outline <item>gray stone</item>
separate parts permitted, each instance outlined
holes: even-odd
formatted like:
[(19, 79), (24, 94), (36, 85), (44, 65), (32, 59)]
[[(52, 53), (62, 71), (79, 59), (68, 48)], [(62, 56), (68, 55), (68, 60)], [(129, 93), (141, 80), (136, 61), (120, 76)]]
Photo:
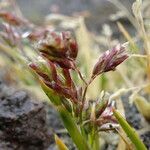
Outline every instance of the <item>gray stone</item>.
[[(50, 142), (50, 135), (53, 133), (48, 132), (46, 122), (46, 112), (44, 108), (43, 104), (38, 101), (32, 100), (28, 95), (26, 91), (15, 91), (10, 94), (6, 95), (6, 91), (4, 92), (3, 93), (1, 89), (0, 92), (0, 140), (3, 141), (0, 145), (0, 149), (2, 147), (7, 147), (2, 149), (10, 150), (9, 149), (10, 142), (12, 146), (17, 146), (19, 150), (29, 149), (36, 150), (40, 149), (39, 150), (43, 149), (43, 150), (49, 146)], [(7, 88), (7, 92), (9, 93), (9, 88)]]

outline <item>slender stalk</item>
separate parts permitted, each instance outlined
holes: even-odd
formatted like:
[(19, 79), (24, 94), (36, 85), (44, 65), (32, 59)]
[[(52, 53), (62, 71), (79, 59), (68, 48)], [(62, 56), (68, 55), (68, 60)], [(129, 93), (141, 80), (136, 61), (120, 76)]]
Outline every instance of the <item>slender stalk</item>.
[(132, 49), (135, 51), (139, 50), (138, 49), (138, 48), (135, 43), (133, 39), (123, 25), (124, 24), (122, 24), (119, 22), (117, 22), (118, 27), (119, 29), (127, 40), (128, 40), (130, 44)]
[(84, 106), (85, 99), (86, 97), (86, 93), (89, 85), (86, 85), (86, 86), (83, 93), (82, 102)]
[(12, 58), (17, 62), (23, 64), (25, 64), (24, 60), (20, 57), (19, 53), (17, 53), (15, 47), (13, 50), (11, 47), (7, 46), (2, 43), (0, 43), (0, 51), (4, 52), (5, 54), (11, 58)]
[(87, 83), (85, 79), (83, 77), (80, 71), (76, 66), (75, 69), (77, 72), (82, 81), (86, 84), (84, 85), (87, 85)]
[(78, 127), (77, 126), (69, 112), (61, 105), (57, 106), (56, 108), (58, 111), (60, 115), (65, 127), (68, 131), (73, 141), (76, 145), (79, 150), (90, 150), (88, 145), (84, 138), (79, 131)]
[(148, 57), (147, 58), (147, 77), (150, 81), (150, 74), (149, 76), (150, 72), (150, 44), (148, 34), (146, 32), (145, 25), (144, 27), (144, 22), (142, 14), (142, 1), (140, 1), (136, 0), (133, 5), (133, 12), (136, 19), (136, 23), (137, 23), (139, 29), (136, 31), (138, 31), (140, 36), (144, 43), (144, 47), (145, 53), (146, 53)]
[(91, 84), (94, 79), (95, 78), (91, 78), (87, 84), (86, 85), (83, 93), (82, 102), (84, 103), (86, 95), (87, 90), (90, 84)]
[(131, 58), (135, 57), (134, 58), (136, 57), (137, 58), (145, 58), (143, 59), (148, 58), (148, 55), (135, 54), (132, 54), (128, 57)]
[(97, 130), (95, 130), (95, 133), (93, 146), (93, 150), (100, 150), (100, 143), (99, 138), (99, 134)]
[(14, 58), (13, 54), (15, 53), (12, 54), (12, 49), (9, 47), (1, 43), (0, 44), (0, 50), (2, 51), (9, 56)]
[(86, 93), (89, 86), (93, 80), (93, 79), (92, 77), (88, 83), (87, 83), (83, 92), (82, 101), (82, 103), (80, 111), (81, 112), (80, 115), (80, 120), (82, 120), (82, 111), (84, 107), (86, 97)]
[(92, 125), (91, 128), (92, 128), (90, 134), (89, 133), (90, 137), (89, 135), (90, 139), (90, 146), (92, 150), (100, 150), (100, 146), (99, 137), (99, 133), (96, 126), (94, 125), (96, 124), (92, 124), (95, 122), (91, 122), (93, 123), (90, 125)]
[(86, 93), (89, 86), (95, 78), (92, 78), (91, 76), (91, 78), (88, 83), (87, 83), (83, 92), (82, 100), (82, 104), (80, 110), (80, 120), (82, 123), (82, 110), (83, 110), (86, 98)]

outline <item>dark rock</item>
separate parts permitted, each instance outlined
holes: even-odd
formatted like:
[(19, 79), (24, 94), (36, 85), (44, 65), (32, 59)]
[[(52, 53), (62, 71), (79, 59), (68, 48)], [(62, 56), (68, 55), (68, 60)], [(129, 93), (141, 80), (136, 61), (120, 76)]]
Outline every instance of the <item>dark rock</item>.
[(147, 132), (141, 135), (141, 138), (148, 149), (150, 148), (150, 131)]
[[(63, 141), (67, 146), (69, 150), (76, 150), (75, 146), (72, 141), (70, 137), (66, 131), (66, 133), (64, 132), (58, 132), (65, 129), (64, 128), (61, 118), (60, 120), (60, 118), (59, 114), (57, 112), (52, 106), (47, 103), (45, 103), (45, 106), (47, 114), (47, 123), (48, 127), (52, 128), (53, 132), (57, 134)], [(48, 148), (48, 150), (57, 150), (57, 147), (55, 143), (54, 138), (51, 139), (53, 140), (51, 144)]]
[(142, 116), (139, 112), (134, 104), (130, 104), (128, 100), (129, 98), (128, 96), (130, 95), (126, 95), (122, 97), (122, 101), (124, 106), (126, 119), (130, 125), (136, 129), (141, 129), (142, 127), (141, 120)]
[[(19, 150), (29, 149), (36, 150), (42, 150), (48, 147), (51, 141), (50, 142), (50, 137), (51, 133), (47, 131), (46, 118), (46, 112), (43, 104), (37, 101), (32, 100), (25, 91), (17, 91), (12, 92), (11, 90), (10, 94), (6, 95), (6, 91), (4, 92), (1, 87), (0, 90), (0, 140), (2, 140), (0, 147), (9, 147), (10, 142), (12, 146), (17, 145)], [(9, 88), (7, 88), (7, 93), (9, 93)], [(2, 148), (6, 150), (10, 148)], [(14, 149), (16, 148), (11, 148)]]
[(45, 104), (44, 103), (47, 115), (47, 125), (50, 127), (56, 132), (57, 131), (55, 130), (64, 129), (64, 127), (61, 119), (60, 118), (59, 114), (57, 112), (50, 104), (46, 103)]

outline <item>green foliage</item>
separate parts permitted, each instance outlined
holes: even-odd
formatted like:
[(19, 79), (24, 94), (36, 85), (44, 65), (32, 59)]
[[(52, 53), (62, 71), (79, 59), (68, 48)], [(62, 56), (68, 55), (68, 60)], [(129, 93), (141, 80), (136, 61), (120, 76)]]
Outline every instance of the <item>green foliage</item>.
[[(143, 7), (141, 0), (136, 0), (132, 6), (133, 15), (117, 0), (112, 0), (113, 3), (126, 14), (126, 16), (136, 29), (135, 37), (128, 32), (122, 23), (118, 22), (119, 29), (128, 42), (124, 44), (116, 45), (116, 40), (112, 36), (113, 32), (110, 26), (105, 24), (103, 27), (103, 31), (102, 36), (91, 35), (86, 28), (83, 17), (77, 18), (66, 17), (67, 21), (72, 22), (76, 40), (71, 36), (70, 32), (51, 32), (43, 26), (40, 29), (20, 16), (6, 12), (0, 12), (0, 17), (6, 23), (4, 27), (8, 33), (2, 32), (0, 42), (0, 50), (9, 61), (7, 65), (10, 65), (13, 70), (24, 83), (24, 84), (32, 86), (37, 84), (37, 78), (34, 78), (33, 73), (27, 68), (27, 63), (36, 59), (36, 63), (31, 67), (37, 74), (40, 80), (41, 86), (53, 105), (55, 106), (60, 115), (65, 127), (79, 150), (86, 150), (90, 149), (95, 150), (99, 150), (99, 131), (103, 130), (104, 131), (109, 129), (100, 127), (110, 122), (116, 130), (117, 129), (112, 113), (113, 100), (120, 98), (124, 94), (131, 92), (131, 96), (144, 91), (144, 94), (150, 93), (145, 91), (145, 88), (150, 78), (150, 64), (149, 53), (150, 55), (149, 31), (143, 19)], [(114, 115), (137, 149), (146, 149), (144, 145), (140, 140), (138, 136), (125, 120), (115, 109), (114, 111)], [(140, 111), (146, 118), (149, 118), (149, 104), (144, 97), (139, 96), (133, 100)], [(103, 90), (116, 92), (106, 99), (102, 97), (98, 98), (98, 94)], [(103, 47), (110, 50), (105, 52), (100, 56), (98, 61), (95, 60), (101, 51), (96, 52), (96, 46)], [(67, 150), (67, 148), (61, 140), (56, 136), (56, 142), (60, 150)], [(129, 56), (129, 60), (120, 68), (115, 68), (121, 63)], [(22, 31), (22, 26), (26, 28), (28, 35), (23, 38), (24, 34), (24, 30)], [(33, 42), (37, 44), (36, 49), (38, 52), (32, 49)], [(42, 61), (38, 58), (39, 52), (42, 57)], [(129, 49), (129, 55), (125, 53), (127, 48)], [(105, 72), (117, 70), (115, 72), (107, 73)], [(58, 28), (54, 24), (53, 29)], [(124, 86), (125, 87), (119, 90), (117, 89)], [(79, 49), (79, 55), (77, 58), (78, 51)], [(19, 38), (15, 35), (20, 35)], [(78, 63), (75, 62), (76, 58)], [(22, 73), (22, 67), (24, 70)]]
[(136, 133), (135, 129), (133, 129), (121, 115), (118, 111), (114, 109), (113, 111), (114, 115), (121, 126), (127, 135), (135, 146), (137, 150), (147, 150), (147, 149), (143, 143), (140, 139), (139, 135)]

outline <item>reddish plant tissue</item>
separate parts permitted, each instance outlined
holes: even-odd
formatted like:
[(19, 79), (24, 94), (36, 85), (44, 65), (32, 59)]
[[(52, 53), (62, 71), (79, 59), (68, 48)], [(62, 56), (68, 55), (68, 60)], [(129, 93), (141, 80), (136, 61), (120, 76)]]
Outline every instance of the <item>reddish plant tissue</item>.
[[(29, 65), (40, 77), (47, 87), (48, 87), (56, 93), (62, 97), (67, 98), (73, 105), (76, 109), (75, 112), (77, 116), (85, 110), (85, 106), (90, 109), (90, 105), (88, 102), (86, 106), (84, 105), (84, 101), (86, 97), (86, 87), (83, 91), (81, 86), (79, 91), (74, 82), (71, 75), (71, 70), (80, 72), (75, 63), (76, 58), (78, 53), (78, 47), (76, 42), (73, 38), (70, 32), (60, 32), (60, 33), (52, 31), (48, 31), (45, 36), (45, 31), (41, 39), (37, 45), (37, 48), (43, 58), (42, 58), (46, 63), (40, 65), (40, 60), (36, 63), (32, 63)], [(99, 60), (94, 67), (92, 76), (90, 81), (93, 81), (95, 77), (102, 73), (107, 72), (113, 70), (128, 57), (125, 51), (125, 47), (121, 45), (118, 45), (111, 49), (105, 52), (99, 59)], [(108, 123), (112, 123), (117, 124), (112, 114), (112, 106), (108, 99), (104, 101), (95, 102), (95, 109), (92, 109), (95, 111), (95, 115), (93, 120), (97, 125), (101, 126)], [(64, 105), (67, 107), (69, 103), (65, 101)], [(88, 82), (85, 82), (87, 86), (88, 86)]]
[[(43, 39), (38, 43), (37, 48), (39, 51), (41, 55), (46, 61), (47, 62), (44, 67), (48, 68), (49, 72), (43, 72), (44, 68), (40, 68), (42, 67), (36, 63), (30, 63), (29, 65), (42, 79), (45, 84), (50, 88), (60, 95), (70, 99), (73, 103), (77, 103), (77, 91), (70, 74), (70, 69), (74, 69), (74, 60), (77, 56), (78, 50), (77, 45), (75, 41), (72, 37), (70, 32), (63, 32), (59, 33), (55, 32), (49, 32), (46, 37), (46, 38)], [(58, 68), (63, 70), (59, 73), (59, 75), (57, 74)]]
[(24, 21), (24, 19), (17, 16), (9, 12), (1, 11), (0, 13), (0, 17), (5, 21), (11, 25), (15, 26), (19, 26), (24, 24), (27, 23), (25, 19)]
[(92, 75), (93, 73), (93, 77), (94, 77), (102, 73), (110, 71), (114, 71), (116, 67), (120, 64), (125, 60), (129, 57), (128, 56), (125, 50), (125, 47), (119, 44), (118, 45), (111, 49), (106, 51), (99, 59), (95, 66), (94, 67)]

